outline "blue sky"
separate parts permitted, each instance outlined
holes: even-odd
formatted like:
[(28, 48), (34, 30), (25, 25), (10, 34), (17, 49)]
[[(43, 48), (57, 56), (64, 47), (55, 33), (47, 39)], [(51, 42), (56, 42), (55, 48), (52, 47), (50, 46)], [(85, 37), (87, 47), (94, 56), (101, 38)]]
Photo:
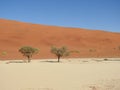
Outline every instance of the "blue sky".
[(115, 32), (120, 32), (120, 0), (0, 0), (0, 18), (4, 18), (7, 19), (33, 23), (49, 25), (61, 26), (70, 27), (84, 28), (93, 29), (110, 31)]

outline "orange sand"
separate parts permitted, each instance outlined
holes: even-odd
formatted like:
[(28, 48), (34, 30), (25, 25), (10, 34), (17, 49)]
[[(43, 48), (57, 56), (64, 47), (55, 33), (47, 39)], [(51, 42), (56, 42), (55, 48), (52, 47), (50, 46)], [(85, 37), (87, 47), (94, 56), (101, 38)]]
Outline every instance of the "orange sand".
[(0, 53), (5, 52), (8, 54), (4, 55), (0, 54), (0, 59), (20, 59), (24, 58), (18, 51), (19, 48), (27, 45), (35, 47), (40, 49), (40, 53), (32, 57), (35, 58), (55, 58), (55, 56), (50, 53), (50, 50), (51, 46), (67, 46), (69, 50), (77, 50), (81, 52), (79, 53), (75, 53), (68, 57), (76, 58), (75, 57), (79, 58), (82, 57), (119, 57), (120, 55), (120, 51), (118, 47), (120, 46), (120, 33), (107, 32), (99, 30), (90, 30), (78, 28), (69, 28), (53, 26), (42, 25), (36, 24), (26, 23), (15, 21), (10, 20), (0, 19)]

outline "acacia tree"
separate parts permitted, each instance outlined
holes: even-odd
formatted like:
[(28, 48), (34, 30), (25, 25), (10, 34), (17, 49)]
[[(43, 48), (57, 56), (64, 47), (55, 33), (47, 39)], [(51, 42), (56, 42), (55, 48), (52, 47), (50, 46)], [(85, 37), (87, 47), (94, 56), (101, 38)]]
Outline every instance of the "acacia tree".
[(28, 46), (24, 46), (20, 48), (19, 51), (20, 52), (24, 55), (22, 56), (24, 56), (28, 58), (28, 62), (31, 62), (31, 57), (32, 59), (33, 54), (36, 54), (40, 51), (36, 48), (35, 48)]
[(59, 48), (55, 47), (51, 47), (51, 53), (55, 54), (57, 56), (58, 60), (58, 62), (60, 62), (60, 58), (64, 56), (68, 56), (69, 54), (69, 52), (67, 48), (63, 46), (64, 47)]

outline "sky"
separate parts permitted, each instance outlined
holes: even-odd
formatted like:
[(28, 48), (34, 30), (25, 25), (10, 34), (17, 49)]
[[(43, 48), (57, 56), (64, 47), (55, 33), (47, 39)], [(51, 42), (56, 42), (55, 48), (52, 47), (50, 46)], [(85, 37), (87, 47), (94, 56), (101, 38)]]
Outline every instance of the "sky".
[(12, 20), (15, 20), (24, 22), (28, 22), (37, 24), (41, 24), (57, 26), (72, 27), (80, 28), (84, 28), (98, 30), (102, 30), (116, 32), (120, 32), (120, 0), (0, 0), (0, 18)]

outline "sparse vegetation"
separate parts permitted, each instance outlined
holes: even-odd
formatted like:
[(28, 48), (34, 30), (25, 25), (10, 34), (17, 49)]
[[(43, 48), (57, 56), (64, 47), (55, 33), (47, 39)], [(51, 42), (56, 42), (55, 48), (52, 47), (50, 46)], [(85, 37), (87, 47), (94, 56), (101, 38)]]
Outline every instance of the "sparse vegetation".
[(70, 53), (67, 48), (63, 46), (64, 47), (59, 48), (55, 47), (51, 47), (51, 53), (55, 54), (57, 56), (58, 60), (58, 62), (60, 62), (60, 58), (64, 56), (68, 56)]
[(118, 46), (119, 51), (120, 50), (120, 46)]
[(4, 51), (0, 54), (4, 56), (7, 55), (7, 52)]
[(28, 58), (28, 62), (31, 62), (31, 57), (32, 59), (33, 54), (36, 54), (40, 51), (36, 48), (35, 48), (28, 46), (23, 46), (25, 47), (21, 47), (19, 50), (19, 53), (20, 51), (23, 55), (24, 56)]
[(112, 48), (115, 50), (116, 50), (116, 48)]
[(80, 51), (76, 50), (72, 50), (74, 51), (70, 51), (70, 53), (80, 53)]
[(95, 52), (97, 50), (95, 49), (89, 49), (89, 52)]

